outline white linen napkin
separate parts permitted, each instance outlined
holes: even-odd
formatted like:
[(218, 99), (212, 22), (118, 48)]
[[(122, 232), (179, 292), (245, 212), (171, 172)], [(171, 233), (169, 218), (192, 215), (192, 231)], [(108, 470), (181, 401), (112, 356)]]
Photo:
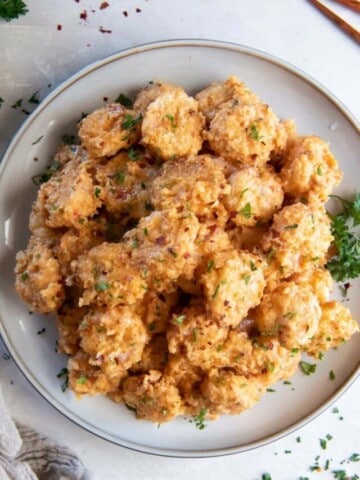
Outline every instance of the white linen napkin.
[(28, 427), (15, 423), (11, 417), (3, 399), (0, 386), (0, 480), (95, 480), (92, 474), (86, 469), (81, 461), (71, 449), (60, 445), (46, 436)]

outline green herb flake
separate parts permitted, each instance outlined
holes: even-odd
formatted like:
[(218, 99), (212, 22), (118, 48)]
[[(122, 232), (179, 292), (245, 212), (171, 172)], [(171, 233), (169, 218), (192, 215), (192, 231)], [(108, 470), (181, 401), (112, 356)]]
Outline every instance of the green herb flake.
[(326, 434), (326, 439), (329, 441), (333, 439), (332, 435), (328, 434)]
[(299, 352), (299, 349), (297, 348), (292, 348), (291, 351), (291, 357), (292, 357), (296, 356)]
[(360, 454), (358, 453), (354, 453), (349, 457), (349, 461), (352, 462), (359, 462), (360, 460)]
[(267, 388), (266, 391), (270, 393), (276, 392), (276, 390), (271, 388)]
[(132, 240), (131, 244), (131, 248), (133, 249), (137, 249), (139, 245), (139, 242), (137, 237), (134, 237)]
[(29, 99), (28, 100), (29, 103), (38, 105), (40, 102), (40, 101), (37, 97), (39, 93), (39, 91), (38, 91), (34, 93), (33, 93)]
[(207, 273), (209, 273), (215, 268), (215, 264), (214, 260), (209, 260), (207, 264)]
[(148, 328), (150, 331), (154, 331), (156, 328), (156, 324), (157, 323), (153, 322), (149, 324), (148, 327)]
[(81, 375), (76, 381), (77, 384), (84, 384), (86, 383), (88, 379), (87, 378), (85, 375)]
[(245, 275), (244, 274), (243, 279), (245, 283), (245, 285), (249, 285), (248, 284), (251, 278), (251, 275), (247, 274), (249, 275)]
[(17, 19), (21, 15), (25, 15), (29, 11), (26, 4), (21, 0), (2, 0), (0, 3), (0, 18), (2, 18), (8, 22), (14, 19)]
[(170, 114), (166, 114), (165, 116), (170, 122), (173, 129), (176, 129), (177, 128), (176, 125), (174, 116)]
[(122, 171), (117, 171), (113, 174), (112, 178), (114, 178), (117, 184), (123, 184), (125, 180), (125, 173)]
[(318, 359), (321, 360), (325, 357), (324, 356), (323, 352), (319, 352), (318, 355)]
[(168, 409), (164, 408), (161, 409), (161, 413), (164, 417), (165, 416), (168, 414)]
[(131, 115), (127, 114), (126, 114), (122, 123), (122, 127), (126, 130), (132, 129), (142, 120), (142, 116), (141, 114), (137, 117), (132, 117)]
[(61, 136), (61, 140), (64, 145), (70, 145), (68, 146), (74, 145), (75, 141), (75, 135), (65, 134)]
[(296, 317), (296, 312), (288, 312), (282, 316), (285, 318), (289, 318), (290, 319), (294, 317), (295, 315)]
[(321, 166), (318, 166), (316, 170), (316, 173), (320, 176), (322, 176), (323, 172)]
[(195, 343), (197, 342), (198, 336), (198, 332), (197, 328), (196, 328), (192, 330), (192, 342)]
[(319, 442), (322, 449), (325, 450), (327, 447), (327, 441), (324, 439), (319, 439)]
[(290, 450), (284, 450), (284, 453), (286, 454), (290, 454), (293, 452)]
[(145, 236), (148, 236), (149, 233), (147, 228), (143, 228), (143, 232)]
[(25, 272), (22, 273), (20, 277), (20, 278), (22, 282), (26, 281), (29, 277), (29, 273), (25, 271)]
[(335, 380), (336, 376), (335, 378), (335, 374), (333, 370), (330, 370), (329, 374), (329, 378), (331, 381)]
[(216, 287), (213, 295), (212, 298), (214, 300), (218, 294), (219, 290), (222, 285), (226, 284), (226, 280), (221, 280), (221, 281)]
[(132, 100), (122, 93), (120, 93), (114, 102), (117, 103), (119, 103), (126, 108), (131, 109), (133, 108), (133, 104)]
[(301, 438), (299, 435), (297, 438), (296, 436), (296, 441), (297, 443), (301, 443)]
[(177, 254), (171, 247), (168, 247), (168, 250), (171, 255), (175, 258), (177, 258), (178, 255)]
[(199, 412), (196, 416), (192, 417), (195, 422), (195, 426), (200, 430), (202, 430), (207, 426), (205, 422), (205, 418), (207, 413), (207, 409), (203, 408), (201, 408)]
[(316, 372), (316, 364), (311, 364), (307, 362), (301, 360), (299, 364), (301, 369), (305, 375), (310, 375)]
[(337, 414), (339, 413), (339, 409), (336, 407), (335, 406), (332, 410), (332, 413)]
[(333, 478), (339, 480), (349, 480), (348, 478), (345, 470), (334, 470), (333, 472), (332, 470), (333, 476)]
[(289, 230), (296, 229), (298, 228), (298, 224), (294, 224), (284, 227), (284, 230)]
[(282, 382), (284, 383), (282, 384), (287, 385), (291, 385), (291, 382), (287, 380), (286, 380)]
[(175, 323), (179, 325), (182, 325), (185, 318), (185, 315), (178, 315), (180, 316), (176, 316), (174, 319)]
[(272, 480), (272, 478), (270, 474), (269, 473), (265, 473), (263, 474), (262, 475), (261, 480)]
[(31, 143), (31, 145), (35, 145), (39, 143), (43, 137), (43, 135), (38, 138), (38, 139)]
[(95, 187), (94, 194), (96, 198), (100, 198), (99, 197), (101, 193), (101, 189), (99, 187)]
[(110, 284), (106, 281), (100, 281), (95, 284), (95, 290), (98, 292), (103, 292), (109, 289), (110, 288)]
[(68, 387), (69, 382), (68, 369), (63, 367), (57, 375), (57, 378), (59, 378), (63, 379), (63, 384), (62, 382), (61, 388), (62, 392), (65, 392)]
[(127, 154), (130, 160), (130, 161), (134, 162), (138, 160), (139, 156), (139, 152), (136, 151), (134, 147), (130, 147), (127, 151)]
[(246, 188), (241, 191), (239, 196), (240, 196), (241, 199), (245, 193), (250, 189)]
[(16, 101), (11, 107), (12, 109), (16, 109), (21, 107), (23, 99), (20, 99)]
[(255, 264), (251, 259), (250, 261), (250, 267), (251, 271), (256, 271), (257, 269), (256, 265)]
[(250, 129), (250, 134), (249, 134), (251, 138), (257, 141), (258, 141), (262, 138), (263, 138), (260, 134), (255, 124), (251, 124)]
[(59, 170), (61, 166), (59, 162), (54, 162), (53, 164), (46, 168), (45, 172), (41, 174), (33, 176), (32, 179), (33, 183), (38, 186), (46, 182), (52, 177), (55, 172)]
[(251, 207), (250, 203), (248, 202), (238, 213), (242, 215), (247, 219), (251, 218), (252, 214)]
[(4, 103), (4, 101), (2, 97), (0, 97), (0, 109), (2, 105), (2, 103)]

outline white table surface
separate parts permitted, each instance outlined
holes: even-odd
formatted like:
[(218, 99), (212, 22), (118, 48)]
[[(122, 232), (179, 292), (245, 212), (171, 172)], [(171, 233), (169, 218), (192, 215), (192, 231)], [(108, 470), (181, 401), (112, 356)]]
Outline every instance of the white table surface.
[[(352, 112), (356, 117), (360, 119), (360, 47), (304, 0), (108, 0), (109, 8), (99, 11), (100, 0), (26, 0), (30, 13), (11, 23), (0, 22), (0, 95), (4, 100), (0, 112), (0, 154), (26, 116), (18, 110), (11, 109), (11, 105), (20, 98), (29, 98), (32, 93), (39, 90), (41, 99), (53, 88), (77, 70), (95, 60), (128, 47), (151, 41), (175, 38), (208, 38), (234, 42), (264, 50), (292, 63), (316, 78), (335, 94)], [(330, 470), (345, 469), (350, 474), (359, 473), (360, 463), (346, 462), (341, 465), (341, 461), (360, 449), (360, 379), (335, 404), (341, 413), (332, 413), (332, 407), (298, 432), (262, 448), (237, 455), (208, 459), (179, 459), (151, 456), (124, 449), (101, 440), (72, 424), (39, 396), (11, 361), (1, 358), (6, 349), (0, 339), (0, 380), (5, 398), (15, 418), (36, 428), (74, 449), (99, 480), (212, 479), (260, 480), (263, 473), (269, 472), (274, 480), (294, 480), (304, 477), (321, 480), (334, 478)], [(332, 459), (329, 470), (310, 473), (309, 468), (320, 454), (319, 466), (324, 466), (326, 459)], [(358, 26), (360, 16), (339, 6), (338, 11)], [(333, 437), (325, 451), (320, 448), (319, 440), (329, 433)], [(88, 15), (87, 21), (79, 19), (79, 15), (86, 8)], [(111, 34), (98, 32), (100, 27), (113, 30)], [(296, 442), (296, 436), (301, 436), (301, 443)], [(326, 4), (334, 6), (334, 2), (327, 0)]]

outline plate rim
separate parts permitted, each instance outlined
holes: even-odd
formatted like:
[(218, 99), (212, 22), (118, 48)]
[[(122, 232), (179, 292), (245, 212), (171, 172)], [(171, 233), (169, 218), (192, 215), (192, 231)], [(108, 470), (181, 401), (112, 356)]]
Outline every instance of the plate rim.
[[(103, 66), (127, 57), (153, 50), (174, 47), (202, 47), (228, 50), (258, 58), (273, 64), (293, 74), (312, 86), (322, 94), (344, 115), (355, 130), (360, 134), (360, 124), (348, 107), (320, 82), (303, 70), (276, 56), (258, 49), (232, 42), (226, 42), (218, 40), (190, 38), (191, 39), (172, 39), (146, 43), (132, 47), (126, 48), (97, 60), (82, 68), (63, 81), (51, 92), (44, 99), (19, 128), (5, 149), (0, 164), (0, 185), (4, 170), (18, 142), (32, 123), (51, 102), (64, 91), (83, 77)], [(237, 446), (202, 450), (193, 450), (169, 449), (144, 445), (123, 439), (119, 439), (82, 419), (65, 407), (44, 388), (24, 363), (8, 335), (0, 313), (0, 334), (17, 367), (31, 385), (52, 407), (69, 420), (86, 431), (102, 439), (131, 450), (159, 456), (183, 458), (205, 458), (230, 455), (251, 450), (265, 446), (289, 435), (306, 425), (323, 413), (347, 391), (356, 380), (360, 372), (360, 363), (337, 390), (323, 403), (311, 412), (278, 432), (264, 437), (258, 440)]]

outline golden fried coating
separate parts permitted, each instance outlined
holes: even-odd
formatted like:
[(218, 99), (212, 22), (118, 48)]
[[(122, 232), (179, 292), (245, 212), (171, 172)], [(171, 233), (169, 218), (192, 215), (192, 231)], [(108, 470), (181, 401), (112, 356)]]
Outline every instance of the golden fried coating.
[(339, 346), (350, 338), (355, 333), (359, 331), (359, 326), (355, 319), (352, 316), (349, 310), (340, 303), (335, 301), (330, 301), (321, 305), (322, 309), (322, 314), (319, 323), (319, 329), (312, 339), (311, 337), (306, 349), (307, 353), (317, 357), (319, 353), (329, 350), (331, 348)]
[(84, 317), (79, 327), (79, 333), (81, 340), (80, 344), (83, 351), (90, 355), (90, 363), (99, 367), (101, 371), (110, 377), (122, 377), (131, 366), (140, 360), (145, 346), (149, 337), (139, 315), (136, 314), (133, 309), (127, 306), (117, 306), (115, 307), (104, 307), (91, 310)]
[(146, 280), (140, 274), (137, 268), (131, 265), (129, 256), (123, 244), (109, 243), (105, 242), (89, 250), (72, 262), (72, 267), (76, 279), (83, 288), (82, 296), (79, 301), (79, 306), (89, 305), (90, 304), (115, 306), (120, 304), (125, 305), (131, 305), (135, 303), (143, 297), (147, 288)]
[(182, 275), (186, 278), (191, 278), (195, 268), (197, 257), (194, 243), (199, 227), (198, 220), (192, 212), (178, 212), (174, 209), (156, 211), (140, 220), (138, 226), (125, 234), (126, 245), (132, 254), (132, 260), (142, 271), (143, 277), (151, 288), (159, 292), (170, 293), (176, 289), (176, 280)]
[(237, 100), (230, 100), (222, 105), (217, 111), (210, 124), (209, 131), (205, 134), (212, 150), (217, 154), (232, 162), (242, 165), (255, 166), (260, 167), (270, 160), (270, 154), (284, 149), (286, 145), (286, 130), (270, 107), (261, 103), (241, 105)]
[(63, 278), (61, 274), (59, 262), (54, 256), (52, 251), (47, 245), (42, 243), (36, 239), (31, 239), (25, 251), (18, 252), (16, 256), (16, 269), (15, 267), (16, 278), (15, 287), (17, 292), (31, 310), (40, 313), (48, 313), (55, 312), (63, 303), (65, 294)]
[(141, 142), (147, 149), (159, 158), (163, 160), (167, 160), (179, 156), (185, 156), (196, 155), (201, 148), (203, 139), (202, 132), (204, 121), (203, 115), (199, 110), (198, 104), (193, 98), (188, 96), (182, 88), (178, 87), (174, 87), (164, 90), (160, 90), (158, 95), (149, 104), (146, 109), (144, 115), (141, 132), (142, 137)]
[(271, 218), (276, 211), (280, 209), (284, 197), (280, 181), (275, 173), (269, 168), (259, 170), (254, 167), (245, 167), (230, 176), (229, 180), (231, 190), (224, 200), (224, 203), (230, 214), (232, 222), (239, 226), (254, 226), (259, 222), (265, 222)]
[(298, 137), (294, 143), (288, 154), (280, 174), (284, 191), (294, 197), (301, 197), (309, 199), (317, 199), (324, 203), (332, 191), (340, 182), (342, 178), (342, 173), (339, 168), (336, 160), (329, 149), (329, 145), (320, 138), (315, 136), (309, 136), (307, 137)]
[(262, 246), (267, 255), (268, 260), (271, 265), (275, 265), (281, 279), (294, 273), (313, 268), (315, 261), (320, 265), (325, 264), (327, 252), (333, 238), (330, 231), (330, 220), (323, 206), (318, 204), (314, 204), (310, 206), (301, 203), (298, 203), (285, 207), (273, 216), (273, 223), (268, 233), (263, 237)]
[(276, 289), (264, 294), (260, 304), (253, 313), (258, 328), (262, 335), (278, 336), (280, 340), (281, 345), (289, 349), (304, 347), (317, 332), (321, 315), (321, 309), (317, 298), (311, 290), (304, 285), (300, 286), (293, 282), (281, 282)]
[(28, 222), (32, 235), (26, 249), (17, 255), (15, 290), (33, 311), (56, 314), (59, 351), (68, 355), (69, 388), (77, 395), (104, 395), (136, 412), (137, 418), (162, 423), (184, 414), (202, 430), (204, 419), (214, 419), (221, 414), (238, 414), (253, 406), (273, 383), (293, 376), (303, 352), (321, 359), (322, 352), (341, 345), (360, 329), (347, 308), (329, 298), (333, 282), (325, 265), (335, 248), (324, 203), (343, 175), (327, 144), (317, 136), (298, 137), (294, 120), (280, 120), (246, 85), (234, 77), (210, 85), (192, 98), (179, 86), (154, 82), (139, 92), (131, 111), (118, 104), (107, 104), (79, 122), (80, 145), (62, 145), (55, 154), (52, 166), (33, 180), (41, 184)]
[(260, 398), (265, 392), (265, 385), (261, 378), (255, 376), (248, 378), (242, 375), (238, 375), (231, 371), (212, 369), (207, 374), (205, 379), (201, 385), (201, 391), (204, 397), (208, 399), (210, 412), (218, 414), (225, 413), (232, 415), (238, 414), (247, 409), (251, 408)]
[(156, 168), (149, 164), (140, 150), (132, 150), (130, 155), (133, 160), (129, 159), (129, 153), (123, 152), (112, 158), (105, 165), (98, 165), (95, 177), (98, 183), (98, 188), (97, 192), (99, 197), (108, 211), (117, 214), (125, 214), (129, 217), (139, 219), (148, 214), (152, 207), (149, 188), (149, 184), (156, 175)]
[(235, 76), (230, 76), (225, 82), (221, 83), (215, 82), (198, 93), (195, 97), (199, 104), (199, 108), (204, 115), (208, 123), (210, 123), (217, 111), (222, 105), (230, 100), (236, 101), (240, 104), (245, 105), (260, 103), (260, 99), (242, 82), (238, 80)]
[(115, 103), (113, 104), (108, 104), (104, 107), (97, 110), (87, 116), (80, 122), (79, 135), (83, 145), (91, 156), (96, 157), (109, 157), (114, 155), (122, 149), (126, 149), (138, 141), (140, 137), (141, 123), (142, 117), (132, 110), (128, 110), (119, 104)]
[(234, 249), (226, 252), (215, 253), (208, 263), (207, 270), (201, 277), (207, 302), (206, 306), (209, 312), (219, 317), (224, 324), (233, 327), (237, 326), (246, 315), (250, 309), (255, 307), (260, 302), (265, 285), (262, 260), (258, 255), (245, 252), (238, 252)]
[(126, 405), (136, 410), (136, 414), (137, 418), (145, 419), (160, 423), (170, 421), (182, 412), (181, 406), (182, 402), (177, 388), (166, 380), (165, 378), (161, 378), (161, 372), (154, 370), (150, 370), (148, 374), (144, 374), (130, 377), (125, 380), (122, 385), (123, 393), (123, 400)]
[(197, 156), (191, 156), (185, 159), (181, 158), (169, 161), (165, 163), (159, 176), (153, 181), (151, 193), (154, 205), (157, 210), (162, 210), (173, 208), (183, 209), (192, 212), (199, 217), (214, 219), (213, 212), (218, 205), (224, 195), (228, 194), (230, 190), (220, 166), (214, 162), (213, 158), (209, 155), (201, 155)]

